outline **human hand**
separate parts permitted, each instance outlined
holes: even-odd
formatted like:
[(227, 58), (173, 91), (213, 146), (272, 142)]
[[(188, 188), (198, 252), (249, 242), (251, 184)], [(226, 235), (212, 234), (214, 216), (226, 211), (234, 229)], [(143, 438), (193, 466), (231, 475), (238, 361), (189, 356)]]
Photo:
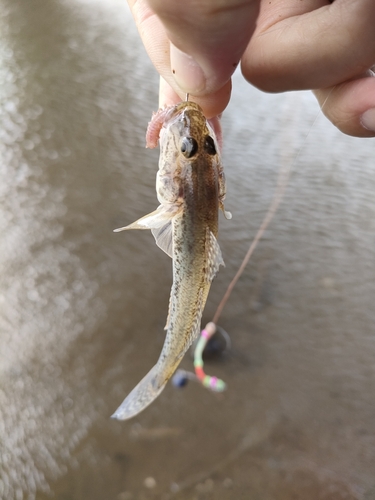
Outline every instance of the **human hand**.
[(231, 92), (231, 76), (240, 60), (243, 75), (250, 83), (267, 92), (313, 89), (325, 115), (344, 133), (360, 137), (375, 137), (375, 80), (370, 69), (375, 63), (375, 5), (373, 0), (335, 0), (332, 4), (323, 0), (128, 0), (145, 46), (153, 63), (161, 76), (160, 95), (160, 106), (178, 103), (188, 91), (201, 106), (208, 117), (220, 114), (228, 104)]

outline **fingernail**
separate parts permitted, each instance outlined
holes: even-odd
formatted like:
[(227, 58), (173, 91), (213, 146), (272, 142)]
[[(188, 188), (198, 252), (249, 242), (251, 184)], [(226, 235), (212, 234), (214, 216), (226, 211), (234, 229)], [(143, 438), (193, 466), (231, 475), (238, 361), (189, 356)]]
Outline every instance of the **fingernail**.
[(171, 69), (176, 82), (181, 89), (182, 90), (187, 93), (195, 94), (205, 89), (206, 83), (206, 79), (202, 69), (192, 56), (190, 56), (180, 50), (171, 43), (170, 52)]
[(363, 127), (370, 131), (375, 132), (375, 108), (372, 108), (363, 113), (360, 120)]

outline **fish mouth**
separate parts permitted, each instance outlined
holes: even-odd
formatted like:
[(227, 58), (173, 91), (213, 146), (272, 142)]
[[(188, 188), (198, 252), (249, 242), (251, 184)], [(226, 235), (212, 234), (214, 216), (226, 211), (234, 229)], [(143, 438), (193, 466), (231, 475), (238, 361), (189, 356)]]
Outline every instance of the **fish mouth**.
[(181, 112), (181, 111), (185, 111), (194, 110), (199, 112), (204, 116), (202, 108), (196, 103), (192, 101), (182, 101), (171, 109), (171, 113), (170, 117), (168, 116), (167, 118), (171, 118), (175, 116)]

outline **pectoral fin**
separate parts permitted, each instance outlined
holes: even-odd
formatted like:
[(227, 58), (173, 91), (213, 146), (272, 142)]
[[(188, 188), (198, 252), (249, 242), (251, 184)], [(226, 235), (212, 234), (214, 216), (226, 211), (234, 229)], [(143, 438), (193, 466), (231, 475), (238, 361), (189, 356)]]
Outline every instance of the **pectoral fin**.
[(131, 229), (151, 229), (157, 245), (168, 255), (172, 257), (173, 250), (172, 237), (172, 220), (180, 211), (182, 207), (175, 205), (160, 205), (155, 211), (139, 219), (130, 225), (120, 228), (114, 230), (114, 232), (118, 232)]
[(216, 238), (212, 232), (207, 228), (206, 247), (207, 260), (206, 273), (206, 281), (210, 283), (213, 279), (218, 271), (220, 265), (225, 265), (223, 260), (221, 251), (218, 243)]
[(172, 205), (170, 206), (160, 205), (156, 210), (144, 216), (133, 223), (124, 227), (119, 228), (114, 230), (114, 232), (119, 232), (124, 230), (135, 229), (150, 229), (159, 228), (167, 223), (177, 212), (178, 208)]

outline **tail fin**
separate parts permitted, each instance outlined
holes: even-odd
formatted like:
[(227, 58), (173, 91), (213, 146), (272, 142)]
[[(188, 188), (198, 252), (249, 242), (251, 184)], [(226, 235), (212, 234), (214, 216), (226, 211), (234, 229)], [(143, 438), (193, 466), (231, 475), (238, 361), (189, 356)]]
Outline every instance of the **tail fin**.
[(163, 390), (168, 380), (162, 381), (160, 379), (160, 375), (158, 375), (158, 365), (155, 365), (130, 393), (111, 417), (120, 420), (126, 420), (132, 418), (142, 411), (154, 401)]

